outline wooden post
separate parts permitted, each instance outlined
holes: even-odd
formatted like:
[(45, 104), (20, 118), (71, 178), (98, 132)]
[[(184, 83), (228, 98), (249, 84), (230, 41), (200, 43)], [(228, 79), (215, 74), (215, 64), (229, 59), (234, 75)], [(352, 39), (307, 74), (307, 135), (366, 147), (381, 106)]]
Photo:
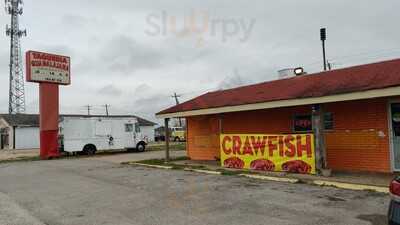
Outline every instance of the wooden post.
[(326, 148), (325, 144), (324, 125), (324, 114), (323, 105), (319, 104), (313, 106), (312, 113), (312, 119), (313, 129), (315, 140), (315, 148), (316, 166), (317, 170), (321, 172), (321, 171), (327, 167), (326, 162)]
[(165, 142), (166, 146), (164, 147), (166, 147), (165, 152), (166, 150), (165, 155), (165, 161), (168, 162), (170, 161), (169, 142), (170, 142), (169, 122), (169, 118), (165, 118), (164, 123), (165, 121)]

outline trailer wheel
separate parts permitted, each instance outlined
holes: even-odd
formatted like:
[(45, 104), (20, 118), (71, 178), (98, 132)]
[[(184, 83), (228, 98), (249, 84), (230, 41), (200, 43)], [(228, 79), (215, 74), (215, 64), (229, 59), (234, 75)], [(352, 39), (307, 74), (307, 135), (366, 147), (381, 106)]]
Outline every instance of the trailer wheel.
[(144, 152), (146, 148), (146, 146), (144, 142), (141, 142), (137, 144), (136, 149), (138, 152)]
[(89, 145), (85, 145), (82, 152), (87, 155), (94, 155), (96, 152), (97, 151), (96, 146), (92, 144), (87, 144)]

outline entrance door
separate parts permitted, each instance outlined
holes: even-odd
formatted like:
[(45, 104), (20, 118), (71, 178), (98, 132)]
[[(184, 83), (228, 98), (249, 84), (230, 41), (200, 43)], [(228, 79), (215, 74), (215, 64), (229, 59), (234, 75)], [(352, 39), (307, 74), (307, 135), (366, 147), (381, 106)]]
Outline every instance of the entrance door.
[(393, 166), (395, 171), (400, 171), (400, 103), (392, 103), (390, 109), (391, 107), (391, 127), (392, 125), (391, 133), (393, 157)]
[(135, 148), (136, 146), (135, 147), (136, 142), (135, 139), (134, 124), (130, 123), (126, 124), (125, 125), (125, 147), (128, 148)]
[(0, 142), (1, 146), (0, 145), (1, 149), (8, 149), (9, 145), (9, 136), (6, 132), (6, 134), (2, 133), (4, 134), (1, 134), (0, 138), (1, 138)]

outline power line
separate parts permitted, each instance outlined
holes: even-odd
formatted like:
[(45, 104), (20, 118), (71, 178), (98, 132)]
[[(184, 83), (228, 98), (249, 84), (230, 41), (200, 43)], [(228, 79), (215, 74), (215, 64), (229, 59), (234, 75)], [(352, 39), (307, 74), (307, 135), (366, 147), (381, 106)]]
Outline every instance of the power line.
[[(385, 49), (374, 51), (369, 51), (352, 54), (339, 56), (332, 57), (328, 58), (332, 61), (334, 61), (352, 58), (368, 58), (380, 56), (384, 56), (390, 54), (399, 53), (400, 51), (400, 49), (396, 48), (391, 48), (393, 49)], [(320, 63), (320, 60), (316, 61), (313, 60), (312, 62), (304, 65), (305, 66), (313, 66)]]
[(400, 52), (400, 49), (387, 49), (383, 50), (373, 51), (359, 53), (347, 55), (335, 57), (331, 59), (333, 60), (337, 60), (342, 59), (340, 60), (351, 58), (369, 57), (371, 57), (388, 54), (392, 54), (398, 52)]

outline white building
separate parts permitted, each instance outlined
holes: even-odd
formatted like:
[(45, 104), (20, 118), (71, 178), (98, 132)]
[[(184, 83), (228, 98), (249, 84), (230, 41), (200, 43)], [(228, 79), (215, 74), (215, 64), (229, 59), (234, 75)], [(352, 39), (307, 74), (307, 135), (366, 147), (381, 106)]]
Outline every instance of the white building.
[[(0, 149), (38, 149), (40, 145), (39, 115), (35, 114), (18, 114), (14, 115), (4, 114), (0, 114)], [(154, 142), (154, 126), (157, 124), (137, 116), (129, 115), (111, 115), (110, 118), (132, 117), (136, 117), (139, 123), (142, 134), (146, 136), (150, 142)], [(59, 117), (104, 117), (104, 115), (62, 115)]]

